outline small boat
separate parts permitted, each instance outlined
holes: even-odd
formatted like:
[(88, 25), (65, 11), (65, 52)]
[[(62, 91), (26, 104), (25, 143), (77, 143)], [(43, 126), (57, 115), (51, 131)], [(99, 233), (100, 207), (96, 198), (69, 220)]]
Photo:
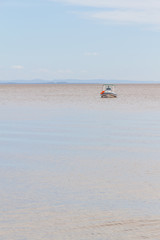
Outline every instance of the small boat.
[(101, 94), (101, 98), (116, 98), (117, 96), (117, 95), (114, 91), (114, 87), (116, 87), (112, 84), (104, 84), (102, 87), (102, 92), (99, 94)]

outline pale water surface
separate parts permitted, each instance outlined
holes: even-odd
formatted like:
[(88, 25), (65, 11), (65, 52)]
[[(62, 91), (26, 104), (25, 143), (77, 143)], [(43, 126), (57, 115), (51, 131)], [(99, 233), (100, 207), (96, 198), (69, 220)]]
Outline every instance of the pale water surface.
[(118, 95), (118, 99), (101, 99), (99, 95), (101, 91), (101, 85), (0, 85), (0, 220), (0, 240), (116, 240), (145, 239), (160, 240), (160, 85), (145, 85), (117, 85), (116, 90)]

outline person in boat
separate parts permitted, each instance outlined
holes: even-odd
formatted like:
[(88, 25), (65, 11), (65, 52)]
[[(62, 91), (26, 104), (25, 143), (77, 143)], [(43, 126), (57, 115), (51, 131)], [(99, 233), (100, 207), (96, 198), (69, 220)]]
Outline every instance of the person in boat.
[(109, 86), (105, 89), (108, 91), (111, 91), (111, 88)]

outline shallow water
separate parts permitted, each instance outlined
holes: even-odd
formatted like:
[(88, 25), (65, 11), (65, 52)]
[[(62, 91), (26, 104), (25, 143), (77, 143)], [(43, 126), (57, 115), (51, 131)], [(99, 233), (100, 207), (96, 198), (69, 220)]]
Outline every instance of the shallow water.
[(118, 95), (117, 99), (101, 99), (99, 95), (101, 89), (101, 85), (72, 85), (0, 85), (0, 193), (0, 239), (7, 240), (41, 240), (55, 239), (84, 240), (90, 239), (99, 240), (160, 239), (160, 234), (160, 132), (160, 85), (117, 85), (116, 90)]

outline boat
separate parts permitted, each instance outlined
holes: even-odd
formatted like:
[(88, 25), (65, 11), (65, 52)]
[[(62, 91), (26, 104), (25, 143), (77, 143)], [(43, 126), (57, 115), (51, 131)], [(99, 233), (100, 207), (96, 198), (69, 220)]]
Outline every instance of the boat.
[(117, 95), (114, 91), (115, 86), (112, 84), (103, 84), (102, 88), (102, 92), (100, 94), (102, 99), (103, 98), (116, 98), (117, 96)]

